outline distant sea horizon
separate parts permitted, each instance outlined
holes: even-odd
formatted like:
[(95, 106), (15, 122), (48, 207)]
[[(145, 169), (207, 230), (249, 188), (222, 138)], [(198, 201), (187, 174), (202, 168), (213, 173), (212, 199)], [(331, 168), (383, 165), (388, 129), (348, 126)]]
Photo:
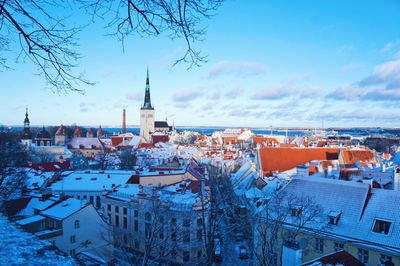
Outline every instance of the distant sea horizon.
[[(252, 130), (255, 134), (266, 135), (286, 135), (286, 129), (288, 136), (302, 136), (311, 135), (316, 132), (321, 132), (321, 130), (325, 130), (327, 132), (336, 133), (340, 135), (366, 136), (373, 134), (388, 134), (400, 136), (400, 129), (398, 128), (363, 127), (349, 128), (306, 128), (294, 127), (290, 128), (278, 127), (273, 128), (261, 127), (217, 127), (209, 126), (211, 127), (201, 126), (196, 127), (194, 126), (186, 126), (182, 127), (176, 127), (177, 132), (192, 131), (207, 135), (211, 135), (215, 131), (221, 131), (230, 128), (243, 128)], [(118, 133), (122, 131), (122, 127), (102, 126), (103, 131), (109, 134)], [(141, 129), (137, 126), (128, 126), (126, 131), (139, 135)], [(22, 131), (23, 126), (10, 126), (0, 125), (13, 131)], [(86, 129), (97, 129), (97, 127), (89, 126), (79, 126)], [(42, 126), (33, 125), (31, 128), (41, 128)], [(59, 127), (58, 126), (45, 126), (46, 128), (51, 127)]]

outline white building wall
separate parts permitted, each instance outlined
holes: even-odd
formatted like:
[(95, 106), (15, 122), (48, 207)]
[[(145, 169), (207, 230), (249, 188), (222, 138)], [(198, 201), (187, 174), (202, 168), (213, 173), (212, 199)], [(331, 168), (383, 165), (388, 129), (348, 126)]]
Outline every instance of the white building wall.
[[(110, 230), (108, 229), (108, 225), (104, 222), (94, 208), (90, 204), (84, 208), (63, 220), (62, 224), (63, 234), (53, 239), (55, 244), (59, 249), (68, 254), (71, 254), (71, 250), (75, 249), (75, 254), (86, 251), (96, 255), (106, 260), (107, 261), (111, 256), (111, 247), (110, 243), (112, 242), (109, 237)], [(75, 228), (75, 221), (79, 220), (79, 228)], [(71, 236), (75, 236), (75, 242), (71, 244)]]
[(101, 208), (102, 201), (102, 195), (103, 191), (81, 191), (61, 190), (57, 190), (51, 189), (51, 193), (55, 195), (59, 195), (63, 194), (63, 195), (72, 197), (78, 199), (82, 200), (86, 200), (86, 202), (91, 203), (96, 208)]
[(394, 191), (396, 191), (400, 192), (400, 167), (395, 167), (394, 172), (394, 178), (393, 187)]
[(140, 125), (140, 134), (142, 141), (144, 141), (148, 143), (151, 143), (151, 137), (150, 133), (153, 133), (155, 129), (154, 130), (155, 113), (154, 109), (141, 109), (140, 114), (141, 112)]

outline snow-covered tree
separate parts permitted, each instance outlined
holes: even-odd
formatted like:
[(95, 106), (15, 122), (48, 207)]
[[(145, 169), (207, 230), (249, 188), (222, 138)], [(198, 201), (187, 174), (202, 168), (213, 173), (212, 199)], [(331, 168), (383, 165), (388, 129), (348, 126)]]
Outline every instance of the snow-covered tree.
[(27, 154), (24, 148), (18, 141), (15, 135), (10, 132), (1, 131), (0, 134), (0, 208), (2, 208), (3, 202), (13, 196), (16, 192), (20, 192), (23, 188), (25, 181), (26, 177), (24, 169), (21, 168), (27, 165)]

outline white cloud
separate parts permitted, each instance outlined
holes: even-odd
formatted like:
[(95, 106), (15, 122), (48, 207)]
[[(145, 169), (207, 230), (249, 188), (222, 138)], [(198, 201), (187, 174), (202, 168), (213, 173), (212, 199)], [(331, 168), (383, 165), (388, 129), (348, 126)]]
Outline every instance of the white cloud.
[(254, 76), (263, 74), (267, 72), (268, 68), (265, 64), (256, 62), (246, 61), (220, 61), (212, 66), (209, 71), (208, 76), (209, 78), (213, 78), (224, 75), (231, 75), (241, 77)]
[(189, 89), (188, 89), (176, 92), (172, 97), (173, 101), (178, 102), (188, 102), (200, 97), (203, 96), (205, 88), (204, 87), (196, 86)]

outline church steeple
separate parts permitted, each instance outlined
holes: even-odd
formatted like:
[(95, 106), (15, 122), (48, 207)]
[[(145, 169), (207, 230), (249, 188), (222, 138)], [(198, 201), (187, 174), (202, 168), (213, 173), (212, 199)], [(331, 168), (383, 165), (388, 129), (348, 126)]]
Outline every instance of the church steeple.
[(146, 83), (145, 92), (144, 103), (141, 109), (154, 109), (152, 105), (151, 104), (150, 92), (149, 75), (149, 70), (147, 67), (147, 74)]
[(28, 115), (28, 107), (26, 107), (26, 112), (24, 122), (24, 128), (29, 128), (30, 124), (30, 121)]
[(28, 107), (26, 107), (26, 112), (24, 122), (24, 127), (21, 140), (22, 140), (22, 143), (27, 146), (30, 146), (32, 137), (32, 135), (30, 131), (30, 121), (28, 115)]

